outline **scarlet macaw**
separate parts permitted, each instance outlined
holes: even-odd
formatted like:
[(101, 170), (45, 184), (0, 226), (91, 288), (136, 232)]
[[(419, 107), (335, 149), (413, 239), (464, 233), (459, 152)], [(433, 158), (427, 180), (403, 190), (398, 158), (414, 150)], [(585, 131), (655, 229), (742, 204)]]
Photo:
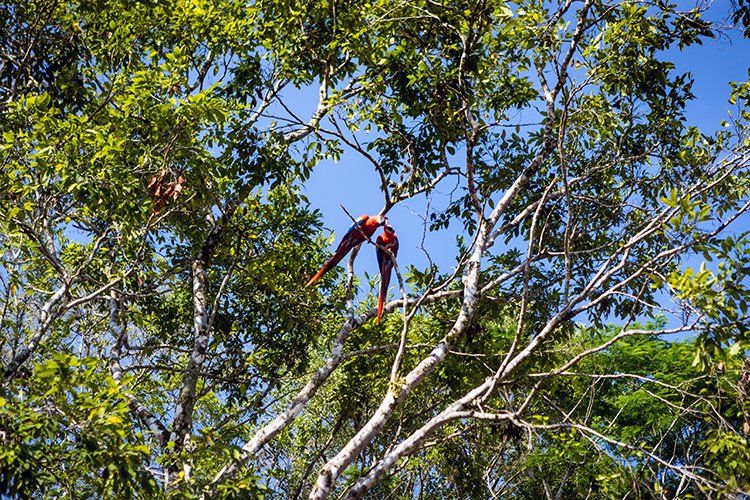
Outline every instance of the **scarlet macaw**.
[(385, 224), (388, 219), (384, 216), (378, 215), (374, 216), (362, 215), (355, 222), (348, 230), (339, 244), (335, 253), (317, 273), (308, 282), (305, 286), (310, 286), (316, 282), (327, 272), (338, 264), (349, 251), (374, 234), (378, 227)]
[(383, 232), (376, 240), (377, 245), (376, 252), (381, 278), (381, 284), (378, 302), (376, 323), (379, 323), (382, 313), (390, 281), (391, 274), (394, 264), (392, 259), (382, 248), (389, 249), (395, 258), (398, 252), (399, 242), (394, 229), (392, 226), (385, 224)]

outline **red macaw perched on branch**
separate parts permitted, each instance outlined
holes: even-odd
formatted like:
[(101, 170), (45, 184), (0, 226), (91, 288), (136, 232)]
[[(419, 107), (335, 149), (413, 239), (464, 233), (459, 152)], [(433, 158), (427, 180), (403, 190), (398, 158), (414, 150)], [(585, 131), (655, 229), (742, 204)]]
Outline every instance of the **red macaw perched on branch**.
[(398, 252), (399, 242), (393, 227), (386, 224), (383, 232), (376, 240), (377, 247), (376, 252), (379, 267), (381, 276), (381, 284), (378, 302), (376, 323), (380, 322), (381, 317), (390, 281), (391, 274), (394, 263), (390, 256), (382, 249), (389, 249), (395, 258)]
[(386, 224), (387, 217), (379, 215), (374, 216), (362, 215), (355, 222), (348, 230), (339, 244), (335, 253), (329, 260), (309, 281), (305, 286), (310, 286), (316, 282), (327, 272), (339, 263), (348, 252), (366, 239), (371, 237), (380, 226)]

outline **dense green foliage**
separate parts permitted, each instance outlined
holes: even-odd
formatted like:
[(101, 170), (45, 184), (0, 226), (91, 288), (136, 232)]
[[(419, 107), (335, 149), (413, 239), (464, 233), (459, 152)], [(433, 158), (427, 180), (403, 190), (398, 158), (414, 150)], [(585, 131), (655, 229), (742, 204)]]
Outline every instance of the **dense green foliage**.
[[(0, 496), (144, 498), (362, 496), (377, 498), (653, 498), (750, 494), (750, 336), (750, 242), (747, 227), (750, 192), (750, 82), (731, 82), (732, 114), (722, 131), (712, 134), (687, 121), (684, 108), (693, 97), (691, 75), (675, 71), (674, 55), (722, 34), (699, 7), (690, 11), (666, 2), (430, 1), (393, 2), (172, 0), (102, 2), (35, 0), (0, 4), (0, 187)], [(330, 239), (304, 189), (319, 162), (342, 159), (366, 164), (376, 172), (386, 214), (411, 200), (431, 206), (435, 193), (449, 193), (447, 202), (423, 213), (425, 232), (456, 234), (453, 269), (399, 262), (409, 292), (406, 306), (397, 292), (381, 324), (373, 322), (375, 283), (347, 283), (340, 268), (327, 274), (318, 288), (303, 285), (328, 257)], [(733, 20), (748, 25), (746, 2), (737, 2)], [(312, 89), (320, 102), (301, 104)]]

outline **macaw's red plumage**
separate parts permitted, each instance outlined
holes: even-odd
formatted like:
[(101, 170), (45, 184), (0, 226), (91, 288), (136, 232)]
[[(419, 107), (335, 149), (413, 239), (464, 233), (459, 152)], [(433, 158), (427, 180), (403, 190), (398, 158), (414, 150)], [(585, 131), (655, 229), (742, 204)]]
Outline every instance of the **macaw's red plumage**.
[(338, 264), (343, 258), (347, 254), (355, 247), (374, 234), (378, 227), (386, 223), (386, 217), (379, 215), (374, 216), (362, 215), (355, 222), (348, 230), (339, 244), (335, 253), (326, 263), (308, 282), (305, 286), (310, 286), (316, 282), (327, 272)]
[(376, 252), (381, 278), (381, 283), (377, 309), (377, 315), (376, 322), (379, 323), (380, 321), (390, 281), (392, 271), (394, 263), (390, 256), (382, 248), (389, 249), (395, 258), (398, 252), (399, 242), (393, 227), (385, 224), (383, 233), (379, 235), (376, 241), (377, 246)]

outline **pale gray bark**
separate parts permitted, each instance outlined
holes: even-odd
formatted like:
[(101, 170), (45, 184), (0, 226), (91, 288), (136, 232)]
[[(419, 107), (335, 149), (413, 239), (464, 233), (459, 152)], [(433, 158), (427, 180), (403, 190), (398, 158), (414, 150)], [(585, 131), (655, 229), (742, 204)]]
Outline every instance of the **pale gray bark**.
[(199, 372), (204, 362), (209, 338), (206, 282), (207, 284), (207, 262), (199, 258), (192, 263), (193, 320), (193, 347), (188, 361), (183, 379), (169, 441), (174, 443), (175, 452), (178, 452), (184, 448), (185, 441), (192, 429), (193, 415), (196, 399), (196, 387), (199, 376)]

